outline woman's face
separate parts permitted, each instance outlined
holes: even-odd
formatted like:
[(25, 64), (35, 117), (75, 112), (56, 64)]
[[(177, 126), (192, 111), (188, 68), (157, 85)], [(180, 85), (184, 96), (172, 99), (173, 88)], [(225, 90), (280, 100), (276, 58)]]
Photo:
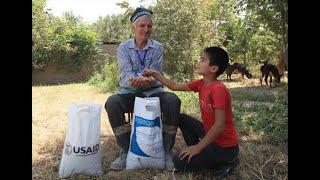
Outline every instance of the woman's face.
[(152, 30), (152, 20), (150, 18), (144, 17), (142, 17), (138, 19), (132, 26), (133, 31), (135, 39), (139, 41), (147, 41), (151, 34)]

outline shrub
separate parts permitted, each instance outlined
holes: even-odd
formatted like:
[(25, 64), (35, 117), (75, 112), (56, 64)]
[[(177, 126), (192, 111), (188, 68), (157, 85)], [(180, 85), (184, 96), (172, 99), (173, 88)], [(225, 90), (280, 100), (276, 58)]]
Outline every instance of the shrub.
[(109, 62), (107, 58), (105, 61), (105, 64), (101, 72), (97, 71), (90, 79), (89, 77), (88, 83), (95, 86), (102, 92), (111, 92), (113, 93), (119, 90), (120, 88), (119, 84), (118, 65), (116, 60), (114, 58), (109, 65), (108, 61)]

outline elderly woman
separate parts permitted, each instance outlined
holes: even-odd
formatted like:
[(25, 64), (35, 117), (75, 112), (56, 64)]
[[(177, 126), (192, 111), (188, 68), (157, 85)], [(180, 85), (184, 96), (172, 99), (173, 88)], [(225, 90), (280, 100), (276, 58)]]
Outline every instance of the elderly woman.
[(150, 68), (162, 74), (163, 58), (163, 54), (164, 50), (162, 44), (150, 38), (153, 23), (152, 20), (152, 16), (153, 12), (147, 9), (138, 7), (129, 19), (132, 23), (131, 27), (134, 35), (133, 39), (126, 40), (119, 45), (117, 54), (118, 60), (120, 80), (119, 83), (121, 88), (118, 93), (110, 96), (105, 103), (105, 108), (107, 112), (109, 120), (116, 138), (117, 143), (121, 149), (119, 157), (115, 161), (111, 163), (110, 168), (117, 170), (125, 168), (126, 164), (126, 157), (128, 152), (130, 141), (130, 135), (131, 127), (129, 123), (126, 123), (124, 114), (133, 111), (135, 97), (159, 97), (161, 109), (163, 116), (163, 141), (165, 153), (165, 168), (171, 171), (174, 167), (172, 160), (172, 148), (174, 144), (178, 122), (181, 102), (179, 98), (174, 94), (169, 92), (165, 92), (162, 83), (151, 77), (144, 77), (141, 73), (144, 68)]

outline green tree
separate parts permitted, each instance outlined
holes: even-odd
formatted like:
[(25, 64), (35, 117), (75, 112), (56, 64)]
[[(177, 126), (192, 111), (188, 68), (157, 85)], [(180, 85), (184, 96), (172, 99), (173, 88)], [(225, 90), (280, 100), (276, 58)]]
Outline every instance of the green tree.
[(32, 69), (40, 69), (44, 67), (45, 63), (45, 61), (51, 58), (53, 54), (52, 49), (52, 44), (53, 32), (50, 26), (48, 19), (48, 15), (44, 10), (45, 4), (45, 0), (32, 0)]
[(112, 15), (110, 16), (108, 15), (104, 17), (100, 17), (97, 22), (93, 24), (93, 27), (99, 36), (100, 40), (103, 42), (121, 42), (129, 38), (130, 38), (131, 32), (129, 20), (125, 14), (121, 14), (117, 15)]
[[(178, 0), (166, 0), (160, 1), (151, 9), (154, 11), (154, 19), (153, 17), (154, 24), (153, 37), (164, 45), (165, 50), (164, 57), (164, 71), (173, 78), (178, 80), (187, 79), (193, 79), (195, 68), (200, 55), (201, 50), (208, 45), (213, 43), (211, 38), (212, 36), (212, 25), (210, 21), (210, 15), (209, 11), (210, 5), (209, 1)], [(184, 76), (188, 73), (188, 77)]]
[(61, 19), (57, 17), (55, 23), (53, 23), (55, 31), (55, 44), (56, 56), (58, 68), (67, 71), (73, 72), (81, 70), (84, 66), (89, 67), (89, 65), (95, 62), (98, 55), (98, 50), (95, 45), (97, 40), (97, 35), (93, 29), (88, 25), (83, 22), (81, 17), (77, 17), (71, 12), (66, 12)]
[(129, 6), (128, 2), (124, 1), (123, 2), (117, 3), (117, 5), (126, 10), (125, 13), (117, 15), (108, 15), (104, 17), (99, 17), (99, 18), (95, 24), (94, 22), (92, 26), (97, 33), (99, 37), (99, 39), (103, 42), (121, 42), (132, 37), (131, 29), (130, 24), (129, 18), (132, 13), (134, 9), (130, 7)]
[(32, 5), (32, 69), (42, 69), (48, 61), (53, 61), (61, 70), (68, 71), (78, 71), (87, 65), (96, 61), (97, 53), (97, 49), (95, 46), (97, 36), (90, 26), (82, 22), (82, 18), (80, 16), (76, 16), (71, 12), (66, 12), (62, 18), (56, 17), (49, 13), (44, 11), (45, 4), (46, 0), (33, 0)]
[(248, 60), (247, 53), (248, 55), (250, 49), (250, 45), (252, 45), (251, 41), (253, 36), (256, 32), (256, 30), (258, 27), (257, 23), (255, 21), (251, 21), (250, 17), (246, 17), (246, 18), (238, 20), (236, 25), (234, 27), (234, 41), (231, 42), (229, 47), (231, 55), (232, 56), (236, 59), (242, 59), (245, 66), (247, 66), (247, 62)]
[(272, 0), (240, 0), (239, 3), (239, 7), (243, 9), (248, 13), (251, 13), (256, 15), (256, 17), (257, 21), (263, 24), (273, 32), (275, 36), (278, 40), (278, 43), (281, 44), (281, 48), (285, 51), (286, 57), (285, 56), (286, 64), (288, 63), (288, 55), (287, 57), (288, 49), (288, 42), (287, 38), (288, 34), (288, 1), (286, 0), (276, 0), (278, 1)]
[(211, 6), (211, 19), (213, 23), (213, 37), (218, 45), (220, 46), (227, 47), (230, 41), (235, 39), (234, 38), (234, 27), (237, 21), (237, 15), (235, 7), (236, 1), (237, 0), (213, 0)]
[(258, 27), (257, 31), (252, 37), (250, 42), (249, 43), (249, 57), (251, 58), (251, 62), (260, 63), (263, 61), (267, 60), (272, 63), (277, 64), (277, 56), (280, 48), (280, 44), (278, 42), (277, 38), (275, 38), (275, 34), (273, 32), (262, 27)]
[(239, 1), (233, 1), (234, 6), (233, 10), (235, 10), (236, 14), (236, 19), (231, 20), (231, 28), (229, 28), (230, 36), (232, 40), (229, 43), (227, 47), (232, 61), (236, 61), (244, 63), (246, 66), (249, 63), (257, 64), (264, 60), (274, 61), (280, 49), (279, 38), (279, 34), (275, 34), (259, 17), (257, 13), (250, 10), (239, 5), (242, 1)]

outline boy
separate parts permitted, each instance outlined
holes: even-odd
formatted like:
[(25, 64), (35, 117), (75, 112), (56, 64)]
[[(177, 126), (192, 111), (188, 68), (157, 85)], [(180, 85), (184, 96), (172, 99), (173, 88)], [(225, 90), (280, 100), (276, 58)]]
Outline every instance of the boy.
[(195, 170), (215, 168), (215, 177), (223, 177), (229, 174), (234, 167), (239, 163), (238, 156), (239, 150), (237, 133), (233, 123), (233, 118), (231, 104), (231, 98), (227, 88), (223, 83), (217, 80), (217, 77), (225, 71), (229, 60), (227, 52), (218, 47), (209, 47), (204, 50), (200, 60), (198, 72), (204, 78), (188, 83), (176, 83), (165, 77), (152, 69), (144, 69), (143, 74), (146, 76), (153, 76), (170, 89), (174, 91), (193, 91), (198, 92), (201, 112), (202, 123), (194, 118), (185, 114), (181, 114), (180, 117), (179, 128), (180, 128), (185, 141), (188, 147), (180, 151), (180, 153), (173, 157), (174, 166), (178, 170), (194, 171)]

